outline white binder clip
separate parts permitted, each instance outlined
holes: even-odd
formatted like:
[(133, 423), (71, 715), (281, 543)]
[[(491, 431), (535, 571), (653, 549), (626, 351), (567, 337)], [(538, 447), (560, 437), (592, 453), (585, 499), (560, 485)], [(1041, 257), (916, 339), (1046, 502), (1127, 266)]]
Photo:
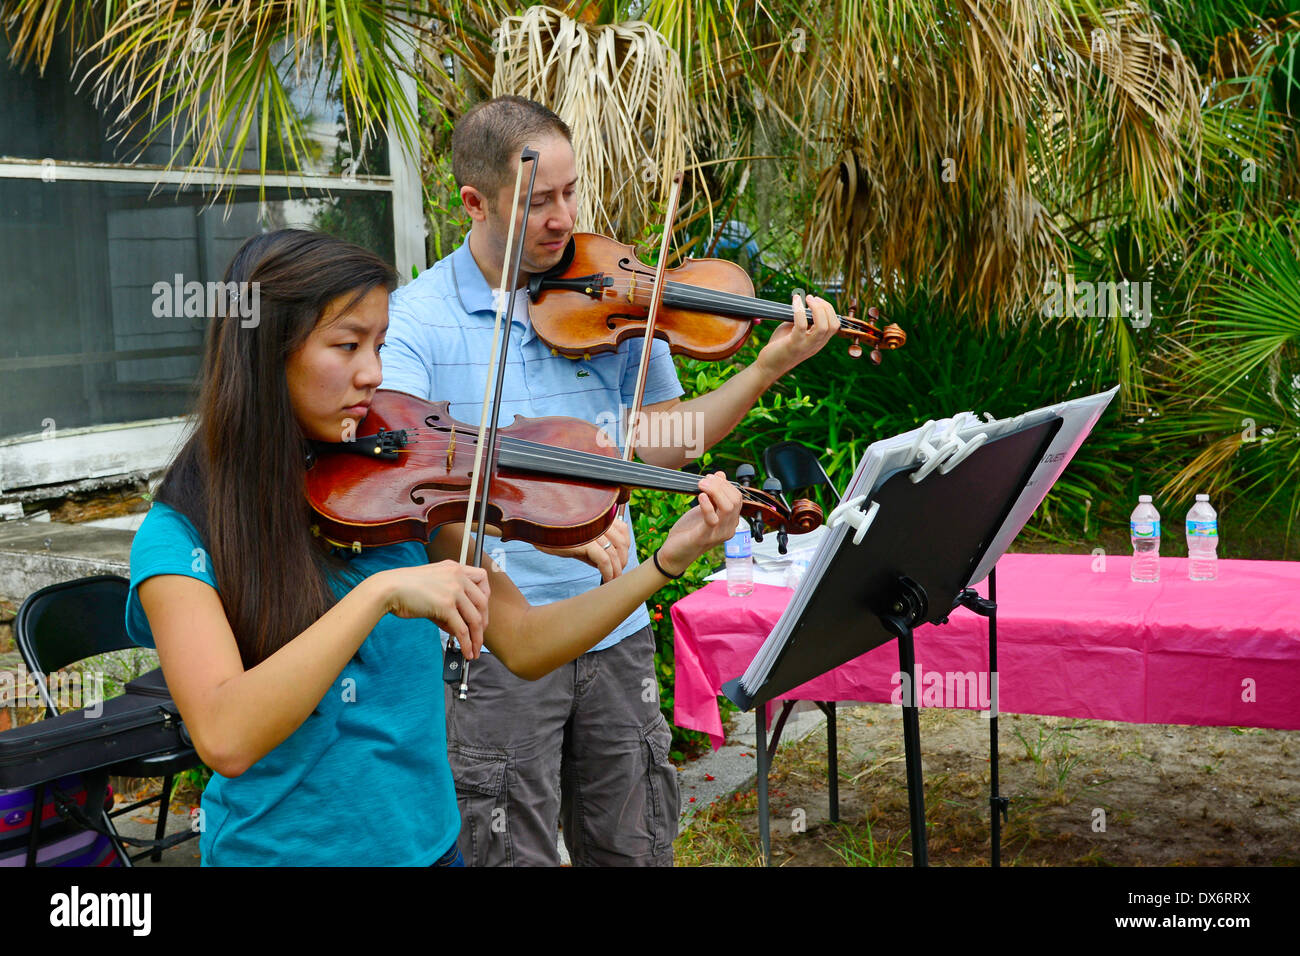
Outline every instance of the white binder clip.
[(932, 419), (925, 423), (910, 450), (911, 457), (924, 463), (920, 469), (908, 477), (913, 483), (917, 483), (925, 478), (943, 460), (943, 445), (937, 446), (931, 443), (931, 438), (938, 423)]
[(834, 509), (826, 523), (830, 527), (834, 527), (841, 523), (846, 523), (854, 528), (853, 543), (856, 545), (861, 543), (873, 521), (879, 509), (879, 503), (872, 502), (869, 509), (864, 513), (859, 506), (865, 501), (867, 496), (862, 495), (843, 502)]
[(982, 432), (965, 442), (955, 436), (952, 440), (955, 446), (955, 450), (947, 458), (939, 469), (940, 474), (947, 474), (967, 457), (988, 440), (987, 433)]

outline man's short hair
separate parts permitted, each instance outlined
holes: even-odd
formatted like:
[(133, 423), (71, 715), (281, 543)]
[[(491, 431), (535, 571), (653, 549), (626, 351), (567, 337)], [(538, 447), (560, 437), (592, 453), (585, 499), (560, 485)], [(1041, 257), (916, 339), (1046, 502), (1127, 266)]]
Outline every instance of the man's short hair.
[(452, 138), (452, 158), (453, 174), (458, 186), (470, 186), (482, 193), (493, 204), (501, 188), (510, 182), (517, 156), (523, 147), (546, 136), (560, 135), (571, 143), (571, 132), (568, 126), (556, 113), (535, 101), (514, 95), (497, 97), (476, 105), (456, 122)]

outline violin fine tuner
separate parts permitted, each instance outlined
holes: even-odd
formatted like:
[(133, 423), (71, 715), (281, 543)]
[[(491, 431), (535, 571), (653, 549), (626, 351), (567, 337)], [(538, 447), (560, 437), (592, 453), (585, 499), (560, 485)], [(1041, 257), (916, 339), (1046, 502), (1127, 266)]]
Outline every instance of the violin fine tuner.
[(449, 638), (444, 651), (443, 672), (443, 679), (445, 683), (454, 684), (461, 684), (461, 670), (462, 656), (457, 648)]

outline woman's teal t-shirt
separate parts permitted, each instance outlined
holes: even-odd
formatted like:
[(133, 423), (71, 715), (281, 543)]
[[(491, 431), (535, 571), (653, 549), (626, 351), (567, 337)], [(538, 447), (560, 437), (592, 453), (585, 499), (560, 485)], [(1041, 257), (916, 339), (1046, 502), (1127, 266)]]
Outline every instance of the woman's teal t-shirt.
[[(379, 622), (309, 717), (290, 737), (235, 779), (214, 774), (202, 797), (202, 865), (430, 865), (453, 846), (459, 829), (459, 816), (446, 747), (440, 633), (432, 621), (386, 616)], [(153, 505), (132, 542), (130, 591), (126, 613), (127, 631), (136, 643), (152, 647), (155, 641), (137, 595), (138, 584), (156, 574), (181, 574), (217, 587), (205, 549), (192, 523), (178, 511), (160, 502)], [(352, 567), (363, 577), (384, 569), (428, 563), (423, 546), (408, 543), (365, 550), (352, 558)], [(286, 580), (292, 587), (293, 571), (286, 569)]]

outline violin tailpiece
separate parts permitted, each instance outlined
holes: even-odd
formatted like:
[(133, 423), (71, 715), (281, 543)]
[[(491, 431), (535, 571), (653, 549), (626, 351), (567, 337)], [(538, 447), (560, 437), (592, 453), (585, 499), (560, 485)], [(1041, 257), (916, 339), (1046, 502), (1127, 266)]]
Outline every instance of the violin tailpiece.
[(352, 440), (336, 443), (312, 442), (317, 451), (344, 452), (385, 460), (397, 460), (401, 449), (405, 448), (409, 441), (409, 435), (405, 429), (397, 430), (382, 430), (374, 435), (353, 438)]

